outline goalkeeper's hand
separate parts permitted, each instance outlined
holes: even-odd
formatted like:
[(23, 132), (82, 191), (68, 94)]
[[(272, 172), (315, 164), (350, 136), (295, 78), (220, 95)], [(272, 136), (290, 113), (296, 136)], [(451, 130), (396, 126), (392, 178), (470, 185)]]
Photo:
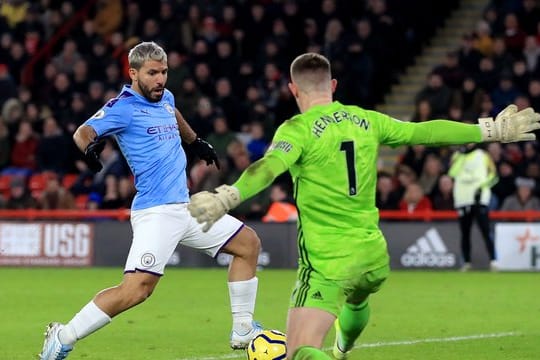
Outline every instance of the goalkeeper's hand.
[(103, 150), (105, 146), (105, 139), (96, 139), (87, 146), (85, 150), (85, 154), (86, 162), (90, 170), (95, 173), (99, 172), (103, 168), (102, 164), (100, 160), (100, 154)]
[(508, 106), (497, 115), (495, 119), (491, 118), (479, 118), (478, 120), (482, 133), (482, 138), (484, 142), (499, 141), (503, 143), (507, 143), (521, 141), (528, 141), (535, 140), (536, 136), (532, 132), (540, 128), (540, 114), (535, 112), (531, 107), (527, 108), (518, 112), (517, 106), (512, 104)]
[(215, 222), (219, 220), (223, 216), (231, 209), (239, 205), (241, 203), (239, 190), (233, 186), (225, 185), (221, 185), (215, 189), (215, 192), (202, 191), (193, 195), (188, 205), (188, 209), (191, 215), (196, 219), (198, 223), (204, 224), (202, 231), (207, 232)]

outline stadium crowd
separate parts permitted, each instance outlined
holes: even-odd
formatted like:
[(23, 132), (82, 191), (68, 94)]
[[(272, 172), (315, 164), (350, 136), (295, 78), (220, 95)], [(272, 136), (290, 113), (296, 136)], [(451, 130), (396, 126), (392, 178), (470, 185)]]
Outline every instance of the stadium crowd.
[[(167, 49), (169, 65), (167, 88), (175, 95), (176, 104), (198, 135), (214, 145), (223, 165), (221, 170), (192, 158), (188, 172), (192, 192), (234, 182), (248, 165), (262, 156), (277, 126), (297, 112), (296, 105), (287, 87), (289, 62), (299, 53), (306, 51), (320, 52), (331, 60), (334, 74), (340, 83), (335, 99), (369, 108), (381, 102), (390, 85), (399, 81), (399, 75), (413, 60), (449, 12), (459, 4), (458, 0), (438, 3), (428, 0), (376, 0), (354, 1), (326, 0), (274, 0), (242, 1), (168, 0), (157, 2), (142, 2), (122, 0), (43, 0), (36, 2), (5, 0), (0, 6), (0, 208), (17, 209), (128, 208), (134, 195), (133, 178), (113, 139), (109, 139), (101, 157), (105, 169), (97, 174), (91, 173), (71, 138), (75, 129), (93, 114), (127, 82), (127, 50), (140, 41), (155, 41)], [(428, 75), (425, 87), (417, 94), (416, 109), (410, 121), (444, 118), (473, 123), (478, 117), (493, 116), (511, 102), (540, 111), (540, 8), (535, 0), (492, 0), (476, 28), (465, 32), (460, 46), (447, 54), (444, 61)], [(447, 173), (454, 148), (433, 149), (415, 145), (405, 150), (394, 173), (380, 172), (378, 187), (378, 205), (380, 209), (453, 209), (452, 180)], [(540, 160), (536, 141), (520, 144), (488, 144), (486, 148), (496, 165), (500, 181), (493, 187), (492, 208), (515, 210), (530, 208), (540, 210)], [(242, 204), (232, 214), (243, 219), (262, 219), (272, 203), (291, 203), (290, 178), (279, 178), (274, 187)], [(507, 198), (517, 199), (510, 205), (503, 205)], [(294, 220), (294, 214), (279, 217)]]

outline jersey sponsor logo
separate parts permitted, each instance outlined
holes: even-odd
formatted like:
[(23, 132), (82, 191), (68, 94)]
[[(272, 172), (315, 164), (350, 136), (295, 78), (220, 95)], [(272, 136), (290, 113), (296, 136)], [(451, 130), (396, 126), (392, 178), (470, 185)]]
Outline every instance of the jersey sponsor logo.
[(293, 147), (293, 145), (285, 141), (279, 141), (276, 143), (272, 143), (268, 149), (268, 151), (274, 150), (274, 149), (283, 151), (284, 152), (288, 153)]
[(166, 134), (172, 132), (178, 132), (178, 125), (176, 124), (167, 124), (165, 125), (161, 125), (149, 127), (146, 130), (147, 134), (152, 135)]
[(416, 240), (414, 244), (408, 247), (406, 251), (400, 258), (401, 264), (405, 267), (424, 267), (447, 268), (453, 267), (456, 263), (456, 254), (449, 252), (440, 235), (434, 227), (425, 232), (425, 235)]

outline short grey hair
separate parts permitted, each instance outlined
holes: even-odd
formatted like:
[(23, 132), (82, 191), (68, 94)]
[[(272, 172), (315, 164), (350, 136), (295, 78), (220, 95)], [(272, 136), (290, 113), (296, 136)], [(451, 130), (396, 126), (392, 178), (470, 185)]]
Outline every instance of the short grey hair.
[(128, 56), (129, 66), (137, 70), (141, 68), (145, 62), (150, 60), (157, 61), (164, 63), (167, 63), (167, 55), (163, 48), (154, 42), (142, 42), (130, 49)]

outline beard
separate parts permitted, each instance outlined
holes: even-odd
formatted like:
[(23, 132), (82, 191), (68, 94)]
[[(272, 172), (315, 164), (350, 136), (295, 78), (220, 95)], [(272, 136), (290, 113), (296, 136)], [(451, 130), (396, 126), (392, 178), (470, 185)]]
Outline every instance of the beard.
[[(140, 81), (139, 82), (139, 87), (143, 96), (150, 102), (159, 102), (162, 98), (164, 94), (164, 88), (157, 88), (151, 89)], [(158, 95), (154, 92), (158, 90), (162, 90), (161, 91)]]

